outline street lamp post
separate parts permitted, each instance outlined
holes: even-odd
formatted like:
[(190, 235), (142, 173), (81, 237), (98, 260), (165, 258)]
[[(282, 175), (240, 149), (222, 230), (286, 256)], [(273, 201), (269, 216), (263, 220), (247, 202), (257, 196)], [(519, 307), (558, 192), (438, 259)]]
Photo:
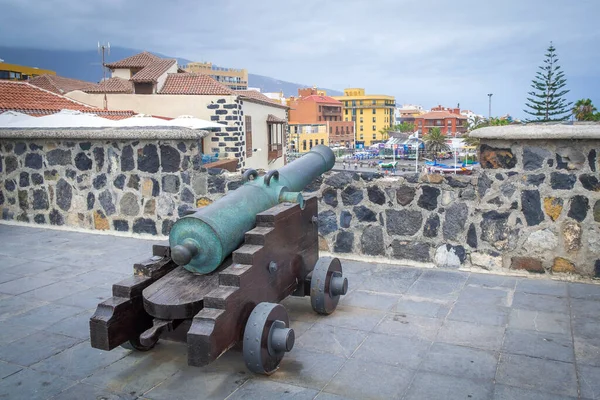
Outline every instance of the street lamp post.
[(491, 125), (491, 103), (492, 95), (494, 94), (490, 93), (488, 94), (489, 100), (489, 108), (488, 121)]

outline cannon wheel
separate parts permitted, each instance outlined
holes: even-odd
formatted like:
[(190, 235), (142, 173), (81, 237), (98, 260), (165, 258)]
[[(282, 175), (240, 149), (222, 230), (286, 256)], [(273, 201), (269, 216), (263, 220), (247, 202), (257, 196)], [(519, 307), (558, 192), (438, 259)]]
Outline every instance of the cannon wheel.
[(342, 274), (342, 267), (338, 258), (325, 257), (321, 257), (317, 262), (312, 273), (310, 293), (312, 309), (319, 314), (327, 315), (331, 314), (336, 308), (339, 301), (340, 296), (346, 294), (348, 287), (348, 281)]
[(293, 329), (289, 328), (289, 320), (287, 312), (283, 306), (274, 303), (262, 302), (255, 307), (247, 321), (245, 328), (243, 342), (243, 353), (245, 362), (248, 369), (255, 373), (269, 375), (276, 371), (285, 353), (289, 351), (293, 348), (295, 337)]
[(129, 350), (145, 352), (151, 350), (155, 346), (158, 341), (158, 340), (150, 346), (145, 346), (141, 344), (139, 338), (135, 338), (128, 341), (122, 344), (121, 343), (121, 347)]

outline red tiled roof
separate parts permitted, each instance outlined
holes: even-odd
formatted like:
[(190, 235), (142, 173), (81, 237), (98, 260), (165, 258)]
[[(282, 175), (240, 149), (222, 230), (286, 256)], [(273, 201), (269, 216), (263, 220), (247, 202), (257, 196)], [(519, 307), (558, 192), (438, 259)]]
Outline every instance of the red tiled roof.
[(309, 95), (311, 96), (302, 97), (297, 99), (297, 100), (304, 101), (311, 101), (319, 103), (326, 103), (331, 104), (342, 105), (342, 102), (335, 99), (331, 97), (327, 96), (313, 95)]
[(159, 59), (159, 60), (152, 62), (147, 66), (142, 69), (134, 75), (129, 79), (133, 82), (157, 82), (158, 78), (162, 75), (171, 67), (178, 62), (174, 59)]
[(113, 63), (106, 64), (106, 68), (107, 67), (111, 69), (122, 68), (143, 68), (147, 66), (152, 62), (160, 60), (160, 57), (154, 55), (145, 51), (126, 58)]
[(83, 90), (84, 92), (89, 93), (134, 93), (133, 87), (133, 83), (126, 79), (121, 78), (117, 77), (113, 77), (94, 86)]
[(447, 111), (430, 111), (430, 112), (420, 115), (415, 116), (416, 119), (425, 119), (430, 120), (437, 119), (454, 118), (463, 119), (467, 119), (467, 117), (463, 115), (451, 113)]
[(159, 94), (190, 95), (232, 95), (236, 94), (232, 90), (221, 84), (209, 76), (208, 75), (191, 73), (174, 73), (168, 74), (167, 78)]
[(238, 90), (234, 92), (239, 95), (244, 100), (255, 102), (275, 107), (288, 109), (288, 107), (280, 103), (273, 100), (261, 93), (257, 91), (251, 90)]
[(104, 110), (81, 103), (30, 84), (26, 82), (0, 81), (0, 111), (6, 111), (10, 110), (17, 111), (36, 116), (52, 114), (60, 111), (64, 109), (93, 113), (103, 117), (109, 117), (112, 119), (120, 119), (132, 116), (135, 112), (126, 110), (121, 111), (113, 110)]
[(97, 85), (95, 83), (53, 75), (45, 74), (29, 79), (28, 82), (33, 85), (57, 94), (64, 94), (76, 90), (83, 90), (87, 88), (92, 88)]

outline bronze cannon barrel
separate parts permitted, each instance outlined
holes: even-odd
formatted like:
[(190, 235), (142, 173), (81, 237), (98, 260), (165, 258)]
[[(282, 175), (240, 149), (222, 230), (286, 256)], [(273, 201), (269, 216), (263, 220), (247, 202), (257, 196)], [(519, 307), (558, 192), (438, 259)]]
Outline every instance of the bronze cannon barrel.
[(297, 202), (303, 205), (303, 198), (300, 192), (317, 177), (333, 168), (335, 161), (335, 156), (329, 147), (322, 145), (314, 146), (307, 154), (276, 171), (269, 171), (266, 175), (247, 182), (237, 189), (229, 192), (222, 198), (190, 215), (181, 218), (173, 225), (169, 237), (172, 258), (178, 264), (192, 272), (204, 274), (214, 271), (222, 262), (229, 255), (243, 242), (245, 233), (255, 227), (256, 215), (282, 202)]

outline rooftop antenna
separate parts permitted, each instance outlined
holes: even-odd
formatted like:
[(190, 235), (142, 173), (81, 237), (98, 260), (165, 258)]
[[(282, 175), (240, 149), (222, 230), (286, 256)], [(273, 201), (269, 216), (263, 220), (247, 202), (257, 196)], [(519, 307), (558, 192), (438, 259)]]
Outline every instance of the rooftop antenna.
[(103, 100), (103, 104), (104, 110), (108, 110), (107, 102), (106, 85), (105, 81), (106, 79), (105, 56), (106, 55), (110, 55), (110, 44), (108, 41), (107, 45), (102, 44), (102, 46), (99, 41), (98, 44), (98, 53), (102, 55), (102, 68), (103, 76), (102, 83), (104, 84), (103, 89), (104, 95)]

